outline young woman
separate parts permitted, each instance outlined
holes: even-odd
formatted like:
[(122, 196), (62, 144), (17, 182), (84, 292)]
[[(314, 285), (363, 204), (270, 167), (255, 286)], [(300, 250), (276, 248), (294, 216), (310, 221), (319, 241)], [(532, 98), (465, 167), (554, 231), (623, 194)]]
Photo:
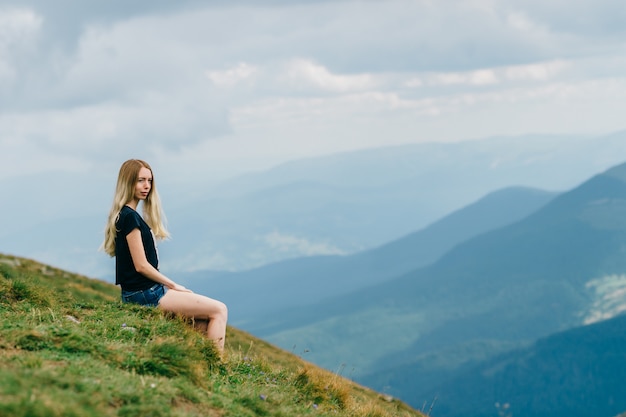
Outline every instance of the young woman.
[[(148, 163), (134, 158), (123, 163), (119, 172), (113, 204), (108, 218), (103, 246), (105, 252), (116, 259), (116, 285), (120, 285), (122, 301), (155, 307), (193, 319), (195, 326), (201, 328), (206, 334), (208, 338), (214, 341), (219, 353), (223, 354), (228, 311), (224, 303), (195, 293), (171, 280), (158, 271), (158, 256), (155, 239), (166, 239), (169, 235), (163, 223), (163, 215), (151, 168)], [(143, 219), (136, 210), (142, 200)]]

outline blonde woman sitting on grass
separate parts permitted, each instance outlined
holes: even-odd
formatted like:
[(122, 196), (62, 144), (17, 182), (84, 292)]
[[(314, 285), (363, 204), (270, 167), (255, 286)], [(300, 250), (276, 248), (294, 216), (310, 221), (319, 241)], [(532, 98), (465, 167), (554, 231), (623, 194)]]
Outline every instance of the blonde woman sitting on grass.
[[(169, 235), (164, 225), (160, 201), (156, 188), (152, 170), (148, 163), (134, 158), (123, 163), (119, 172), (113, 204), (108, 218), (103, 246), (104, 251), (116, 259), (116, 285), (121, 285), (121, 297), (123, 302), (132, 303), (159, 308), (164, 311), (174, 313), (193, 320), (195, 326), (203, 331), (209, 339), (213, 340), (219, 353), (223, 355), (228, 311), (224, 303), (193, 292), (162, 274), (158, 268), (158, 256), (155, 239), (166, 239)], [(143, 202), (143, 218), (137, 211), (139, 202)]]

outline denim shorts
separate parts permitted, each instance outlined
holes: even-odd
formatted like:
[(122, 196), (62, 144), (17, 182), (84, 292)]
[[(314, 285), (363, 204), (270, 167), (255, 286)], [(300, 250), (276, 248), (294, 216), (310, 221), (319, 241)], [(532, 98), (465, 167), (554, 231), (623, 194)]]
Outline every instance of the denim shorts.
[(145, 290), (130, 291), (126, 291), (122, 290), (121, 296), (122, 302), (127, 303), (132, 303), (139, 304), (145, 306), (150, 306), (154, 307), (158, 306), (159, 301), (163, 297), (165, 293), (165, 287), (161, 284), (156, 284), (151, 287)]

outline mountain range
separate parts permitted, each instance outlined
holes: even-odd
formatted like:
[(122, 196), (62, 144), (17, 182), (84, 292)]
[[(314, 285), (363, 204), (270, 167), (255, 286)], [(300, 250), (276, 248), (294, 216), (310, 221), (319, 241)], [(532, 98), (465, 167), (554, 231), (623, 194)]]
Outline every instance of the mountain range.
[(591, 137), (574, 136), (532, 135), (513, 137), (497, 137), (452, 143), (422, 143), (356, 151), (287, 162), (266, 171), (251, 173), (226, 181), (209, 190), (194, 203), (168, 213), (174, 239), (169, 246), (167, 264), (173, 273), (198, 270), (223, 270), (238, 271), (298, 257), (322, 255), (347, 255), (374, 248), (418, 230), (496, 190), (516, 186), (558, 191), (569, 189), (594, 174), (620, 162), (619, 155), (626, 154), (626, 131), (612, 135)]
[[(460, 373), (498, 355), (530, 345), (540, 338), (575, 327), (615, 316), (626, 307), (626, 256), (626, 164), (615, 167), (554, 198), (520, 220), (474, 236), (454, 246), (433, 263), (407, 272), (392, 279), (315, 303), (287, 309), (266, 317), (259, 315), (242, 327), (282, 347), (305, 351), (309, 359), (330, 369), (342, 366), (352, 369), (355, 379), (377, 389), (397, 396), (417, 407), (432, 399), (430, 388), (454, 380)], [(266, 292), (256, 292), (261, 303), (271, 288)], [(305, 298), (306, 293), (292, 291), (293, 297)]]

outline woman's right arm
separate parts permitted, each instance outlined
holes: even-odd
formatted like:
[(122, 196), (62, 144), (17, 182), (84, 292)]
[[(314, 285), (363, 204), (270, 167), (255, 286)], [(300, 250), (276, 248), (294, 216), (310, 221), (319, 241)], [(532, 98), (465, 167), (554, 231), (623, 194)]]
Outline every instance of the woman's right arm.
[(192, 291), (176, 283), (161, 273), (149, 263), (146, 257), (140, 231), (137, 227), (126, 236), (133, 264), (137, 272), (149, 279), (162, 284), (168, 288), (173, 290), (187, 292), (192, 292)]

